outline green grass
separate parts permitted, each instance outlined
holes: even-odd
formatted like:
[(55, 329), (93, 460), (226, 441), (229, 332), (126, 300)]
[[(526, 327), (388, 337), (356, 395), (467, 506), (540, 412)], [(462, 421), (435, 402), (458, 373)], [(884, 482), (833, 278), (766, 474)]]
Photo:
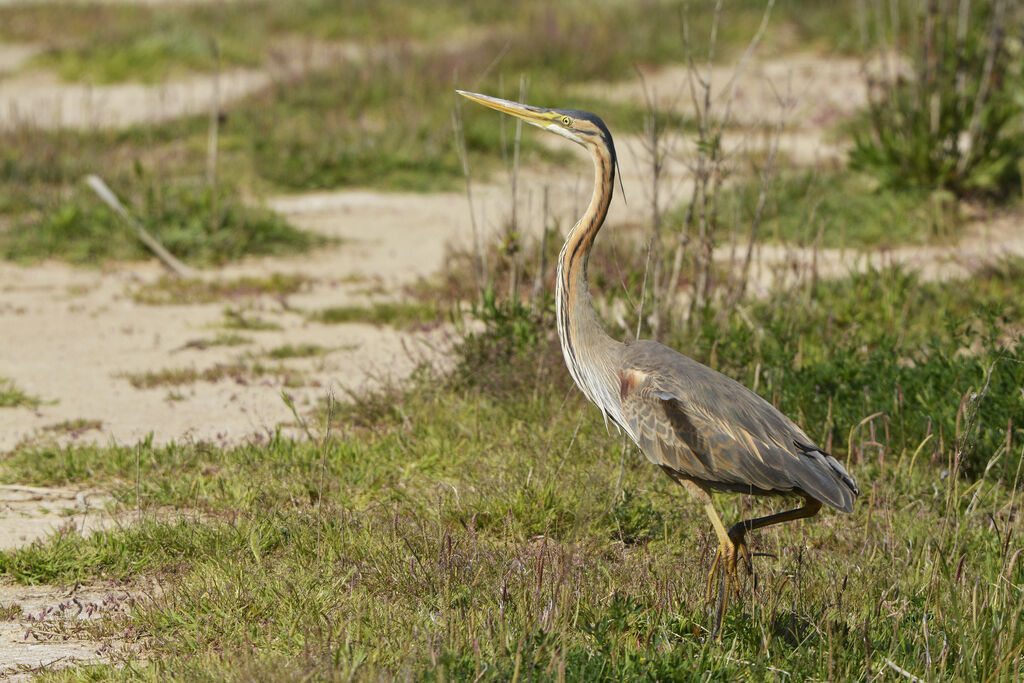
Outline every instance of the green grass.
[(106, 36), (103, 42), (91, 41), (83, 45), (68, 47), (55, 47), (32, 60), (32, 66), (54, 69), (63, 80), (101, 84), (129, 81), (137, 81), (153, 84), (194, 72), (212, 72), (216, 67), (259, 66), (263, 57), (258, 48), (225, 31), (214, 36), (212, 32), (196, 30), (181, 21), (159, 20), (144, 33), (134, 33), (124, 36)]
[(397, 327), (405, 327), (438, 321), (441, 317), (436, 307), (421, 303), (389, 302), (376, 302), (366, 306), (355, 305), (332, 307), (310, 312), (306, 315), (312, 320), (326, 324), (364, 323)]
[[(783, 172), (771, 186), (759, 233), (761, 241), (819, 245), (825, 248), (878, 248), (949, 241), (960, 233), (956, 209), (937, 196), (930, 197), (927, 193), (899, 191), (881, 187), (869, 176), (845, 170), (817, 170)], [(757, 208), (760, 181), (742, 180), (723, 194), (722, 216), (739, 216), (740, 235), (744, 240)], [(686, 208), (680, 208), (674, 216), (681, 221)]]
[[(214, 265), (252, 255), (288, 254), (303, 252), (326, 243), (325, 238), (297, 230), (271, 211), (246, 205), (236, 196), (202, 187), (169, 185), (146, 187), (142, 207), (133, 207), (136, 214), (160, 242), (175, 256), (195, 265)], [(84, 189), (76, 188), (70, 197), (55, 200), (38, 215), (20, 219), (0, 233), (0, 257), (21, 262), (32, 262), (48, 258), (60, 258), (76, 264), (97, 265), (108, 260), (137, 260), (151, 258), (151, 254), (135, 237), (134, 230)]]
[(199, 371), (195, 367), (180, 368), (166, 368), (159, 370), (152, 370), (135, 373), (124, 373), (123, 377), (136, 389), (150, 389), (160, 387), (175, 387), (193, 384), (201, 381), (213, 383), (226, 379), (230, 379), (239, 384), (245, 384), (255, 378), (271, 374), (281, 376), (287, 386), (301, 385), (301, 375), (282, 366), (270, 367), (257, 362), (249, 363), (238, 361), (230, 363), (218, 363)]
[(182, 348), (201, 350), (213, 347), (228, 346), (228, 347), (246, 345), (254, 342), (251, 338), (236, 333), (228, 332), (219, 332), (211, 338), (205, 338), (189, 340)]
[(93, 419), (77, 418), (78, 419), (68, 420), (42, 427), (44, 431), (60, 434), (66, 434), (77, 437), (86, 431), (102, 429), (102, 421)]
[(27, 394), (11, 380), (0, 376), (0, 408), (17, 407), (23, 407), (34, 408), (38, 406), (42, 403), (41, 399)]
[[(629, 76), (634, 63), (661, 63), (686, 60), (683, 39), (684, 15), (690, 26), (690, 49), (701, 58), (706, 51), (712, 18), (710, 6), (673, 0), (637, 3), (529, 2), (496, 5), (482, 0), (436, 3), (425, 0), (340, 2), (336, 0), (309, 0), (284, 6), (266, 0), (242, 5), (224, 3), (171, 6), (81, 6), (65, 4), (0, 8), (0, 35), (11, 40), (41, 42), (49, 49), (35, 64), (56, 68), (64, 78), (100, 83), (133, 80), (153, 82), (184, 73), (211, 71), (215, 65), (210, 42), (217, 41), (222, 66), (256, 65), (286, 41), (358, 41), (372, 45), (416, 41), (429, 44), (472, 42), (485, 28), (495, 46), (509, 45), (499, 68), (531, 73), (544, 70), (574, 79)], [(848, 29), (857, 7), (852, 1), (833, 4), (827, 10), (808, 0), (790, 0), (777, 3), (773, 24), (780, 28), (765, 39), (770, 49), (821, 48), (830, 51), (857, 47)], [(725, 10), (718, 32), (717, 58), (733, 59), (756, 29), (765, 3), (753, 1), (732, 4)], [(63, 27), (59, 34), (51, 30), (53, 24)]]
[(279, 360), (293, 358), (305, 358), (321, 356), (329, 352), (329, 349), (317, 344), (307, 343), (302, 344), (288, 344), (276, 347), (267, 352), (268, 357)]
[[(709, 319), (677, 346), (761, 391), (847, 464), (865, 492), (851, 517), (831, 513), (753, 535), (758, 581), (727, 611), (722, 643), (708, 640), (704, 579), (716, 542), (704, 515), (682, 490), (633, 451), (621, 459), (622, 441), (570, 384), (547, 317), (494, 301), (478, 310), (484, 326), (459, 349), (457, 368), (445, 377), (424, 370), (406, 389), (389, 388), (334, 410), (330, 439), (297, 442), (277, 434), (267, 443), (224, 448), (208, 444), (109, 446), (23, 446), (0, 463), (0, 480), (40, 485), (88, 485), (108, 488), (126, 510), (142, 509), (143, 523), (83, 537), (68, 532), (0, 556), (0, 572), (23, 583), (67, 583), (159, 577), (162, 594), (96, 626), (96, 635), (143, 635), (145, 657), (126, 669), (94, 669), (104, 677), (214, 679), (390, 677), (540, 679), (633, 680), (687, 678), (696, 669), (721, 679), (856, 679), (901, 667), (924, 679), (1015, 679), (1024, 640), (1024, 566), (1015, 554), (1024, 438), (1019, 426), (1024, 368), (1018, 346), (1004, 346), (1021, 316), (1021, 262), (1007, 262), (963, 282), (925, 283), (899, 270), (875, 272), (743, 304), (745, 313)], [(722, 495), (717, 503), (727, 521), (782, 506), (782, 502)], [(976, 421), (956, 413), (970, 387), (981, 394)], [(179, 518), (149, 512), (171, 507), (185, 511)], [(987, 390), (980, 391), (989, 364), (997, 358)], [(938, 310), (949, 322), (935, 325)]]
[(193, 278), (179, 278), (163, 277), (156, 281), (132, 289), (131, 296), (135, 302), (151, 305), (191, 305), (215, 302), (225, 299), (250, 299), (262, 296), (284, 297), (296, 293), (309, 286), (310, 282), (308, 278), (298, 275), (287, 275), (276, 273), (266, 277), (244, 277), (228, 280), (204, 280)]

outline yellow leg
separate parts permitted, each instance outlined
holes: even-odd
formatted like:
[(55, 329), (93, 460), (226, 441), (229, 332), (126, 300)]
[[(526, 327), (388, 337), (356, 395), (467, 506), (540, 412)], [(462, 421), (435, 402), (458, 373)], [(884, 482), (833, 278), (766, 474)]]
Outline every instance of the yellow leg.
[(718, 636), (728, 601), (729, 590), (739, 591), (739, 583), (736, 568), (737, 556), (742, 556), (749, 566), (749, 553), (744, 542), (742, 533), (735, 537), (726, 528), (712, 503), (710, 492), (692, 481), (686, 480), (677, 480), (703, 505), (719, 540), (719, 546), (707, 577), (706, 588), (707, 599), (709, 603), (713, 600), (714, 577), (719, 576), (718, 602), (715, 612), (714, 622), (711, 632), (713, 638)]
[(734, 525), (727, 531), (712, 503), (710, 491), (692, 481), (679, 478), (669, 469), (665, 468), (666, 472), (687, 489), (704, 507), (719, 540), (719, 545), (707, 578), (706, 591), (708, 602), (712, 600), (714, 581), (716, 574), (719, 578), (719, 592), (713, 627), (711, 632), (713, 638), (718, 636), (728, 601), (728, 594), (730, 590), (740, 591), (736, 560), (741, 557), (749, 573), (752, 573), (751, 555), (745, 541), (745, 536), (747, 532), (773, 525), (814, 516), (821, 509), (821, 503), (811, 498), (805, 498), (805, 505), (800, 508), (740, 522)]

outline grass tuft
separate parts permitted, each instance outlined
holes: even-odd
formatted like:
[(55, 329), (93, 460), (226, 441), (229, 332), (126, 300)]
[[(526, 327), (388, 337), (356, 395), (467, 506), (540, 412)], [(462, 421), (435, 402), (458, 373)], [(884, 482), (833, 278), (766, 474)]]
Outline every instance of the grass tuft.
[(406, 327), (438, 321), (439, 315), (436, 308), (420, 303), (386, 302), (376, 302), (366, 306), (338, 306), (311, 312), (307, 316), (312, 320), (326, 324), (365, 323), (398, 327)]
[(309, 286), (310, 282), (308, 278), (298, 275), (284, 275), (276, 273), (268, 277), (244, 277), (231, 280), (209, 280), (163, 277), (155, 282), (140, 286), (132, 291), (131, 296), (138, 303), (150, 305), (189, 305), (209, 303), (225, 299), (237, 300), (266, 296), (284, 297), (301, 291)]
[[(225, 192), (215, 193), (206, 188), (171, 185), (164, 187), (151, 187), (146, 190), (142, 209), (137, 211), (154, 235), (172, 254), (192, 264), (203, 265), (217, 264), (251, 255), (279, 255), (302, 252), (325, 243), (325, 239), (296, 229), (271, 211), (243, 205), (236, 197)], [(95, 265), (107, 260), (137, 260), (151, 258), (150, 254), (123, 222), (95, 198), (78, 189), (70, 198), (45, 209), (42, 215), (18, 221), (0, 233), (0, 257), (23, 262), (32, 262), (47, 258), (60, 258), (73, 263)]]
[(42, 400), (38, 398), (25, 393), (24, 391), (17, 387), (14, 381), (0, 376), (0, 408), (19, 407), (35, 408), (42, 404)]
[(303, 358), (321, 356), (329, 352), (330, 350), (318, 344), (306, 343), (296, 345), (288, 344), (277, 347), (267, 352), (267, 356), (274, 359)]

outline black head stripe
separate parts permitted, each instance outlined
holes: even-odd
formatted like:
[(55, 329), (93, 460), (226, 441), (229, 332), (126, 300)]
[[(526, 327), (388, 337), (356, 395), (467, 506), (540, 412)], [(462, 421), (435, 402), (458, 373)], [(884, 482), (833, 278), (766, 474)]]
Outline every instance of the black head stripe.
[(562, 115), (566, 115), (575, 119), (588, 121), (596, 126), (600, 131), (610, 151), (614, 168), (617, 167), (617, 158), (614, 144), (612, 136), (608, 128), (601, 118), (590, 112), (580, 110), (568, 109), (556, 109), (555, 112)]
[[(552, 110), (559, 114), (569, 116), (575, 119), (586, 120), (590, 122), (598, 128), (609, 150), (611, 157), (611, 167), (614, 175), (619, 170), (618, 165), (617, 156), (612, 136), (608, 128), (601, 118), (591, 112), (569, 109)], [(622, 187), (622, 180), (621, 173), (618, 173), (618, 177), (623, 199), (625, 202), (625, 196), (624, 187)]]

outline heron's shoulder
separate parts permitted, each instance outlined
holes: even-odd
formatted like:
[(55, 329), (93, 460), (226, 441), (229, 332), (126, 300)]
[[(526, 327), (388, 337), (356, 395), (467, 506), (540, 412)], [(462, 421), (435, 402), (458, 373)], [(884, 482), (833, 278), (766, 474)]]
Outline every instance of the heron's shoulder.
[(684, 377), (709, 381), (735, 383), (732, 379), (693, 359), (667, 346), (653, 340), (641, 340), (623, 347), (620, 367), (648, 377), (658, 383)]
[(625, 391), (634, 387), (641, 390), (642, 394), (661, 400), (676, 400), (692, 411), (727, 420), (731, 423), (758, 433), (769, 427), (776, 431), (784, 431), (795, 439), (809, 440), (796, 425), (762, 397), (739, 382), (662, 344), (652, 341), (640, 341), (623, 349), (620, 377), (624, 399)]

